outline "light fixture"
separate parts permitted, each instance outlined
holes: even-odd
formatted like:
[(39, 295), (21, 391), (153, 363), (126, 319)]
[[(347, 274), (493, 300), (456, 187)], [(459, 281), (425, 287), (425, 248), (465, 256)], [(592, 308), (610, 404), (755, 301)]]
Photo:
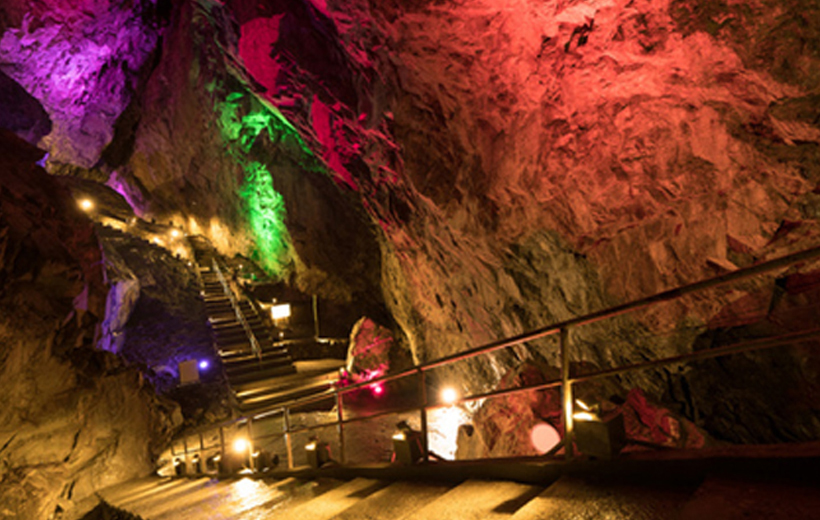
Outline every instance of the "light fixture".
[(271, 316), (274, 321), (291, 317), (291, 308), (290, 304), (284, 304), (273, 305), (271, 308)]
[(170, 232), (171, 237), (176, 238), (177, 238), (180, 236), (180, 232), (176, 229), (172, 229)]
[(236, 438), (233, 443), (233, 447), (234, 451), (238, 454), (242, 454), (246, 452), (250, 447), (250, 443), (244, 438)]
[(440, 394), (440, 399), (443, 404), (451, 405), (457, 402), (459, 398), (459, 395), (456, 389), (452, 387), (445, 387)]
[(575, 421), (575, 442), (578, 448), (583, 454), (595, 458), (609, 459), (618, 454), (626, 444), (626, 437), (623, 414), (619, 412), (604, 417), (600, 417), (600, 406), (588, 406), (579, 400), (575, 403), (587, 411), (573, 413), (573, 417)]
[(220, 462), (222, 458), (220, 454), (216, 454), (206, 459), (206, 470), (213, 472), (219, 472), (221, 466)]
[(423, 453), (421, 432), (412, 429), (406, 421), (401, 421), (396, 424), (397, 430), (392, 436), (394, 456), (395, 461), (405, 465), (411, 465), (416, 463), (422, 459)]
[(78, 201), (78, 203), (79, 207), (84, 211), (88, 212), (89, 211), (93, 210), (94, 206), (94, 204), (92, 200), (85, 198)]
[(318, 469), (331, 460), (330, 453), (330, 449), (328, 444), (314, 438), (305, 447), (305, 451), (308, 465), (314, 469)]
[(201, 459), (199, 455), (200, 454), (195, 454), (192, 460), (192, 466), (195, 474), (201, 474), (202, 472), (202, 468)]
[(384, 386), (380, 383), (376, 383), (370, 386), (372, 394), (377, 397), (379, 397), (383, 395), (384, 391)]
[(538, 453), (542, 455), (548, 453), (561, 443), (561, 437), (558, 431), (551, 424), (543, 422), (539, 422), (531, 429), (530, 438), (532, 445)]
[(209, 361), (207, 360), (200, 360), (198, 365), (200, 370), (207, 370), (209, 366)]

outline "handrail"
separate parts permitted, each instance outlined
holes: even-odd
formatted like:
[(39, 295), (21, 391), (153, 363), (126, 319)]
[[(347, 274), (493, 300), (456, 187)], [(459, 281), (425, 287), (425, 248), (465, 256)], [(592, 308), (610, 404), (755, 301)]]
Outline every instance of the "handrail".
[(245, 319), (237, 303), (233, 292), (228, 285), (222, 273), (215, 256), (212, 259), (212, 265), (219, 279), (225, 293), (229, 299), (232, 307), (238, 320), (242, 326), (250, 342), (253, 354), (260, 360), (262, 355), (258, 341), (255, 335)]
[[(572, 459), (573, 419), (572, 386), (578, 383), (658, 366), (704, 359), (773, 347), (820, 337), (820, 328), (733, 344), (716, 348), (577, 375), (569, 374), (569, 329), (612, 318), (656, 304), (675, 300), (683, 296), (792, 266), (801, 262), (820, 258), (820, 246), (818, 246), (674, 289), (543, 327), (432, 361), (393, 374), (274, 405), (269, 408), (215, 425), (210, 428), (223, 428), (233, 424), (252, 423), (255, 419), (282, 413), (286, 419), (284, 435), (287, 441), (289, 466), (294, 467), (289, 435), (296, 432), (338, 426), (342, 449), (342, 463), (344, 459), (343, 425), (375, 418), (384, 415), (420, 411), (425, 458), (427, 460), (426, 440), (427, 436), (426, 419), (427, 411), (447, 405), (429, 402), (426, 395), (425, 372), (436, 368), (526, 342), (556, 334), (560, 335), (561, 378), (534, 385), (494, 391), (460, 398), (460, 403), (539, 390), (561, 386), (565, 428), (564, 442), (566, 459)], [(420, 376), (420, 393), (419, 406), (396, 410), (392, 409), (369, 415), (345, 419), (342, 413), (342, 395), (375, 385), (408, 377), (413, 375)], [(339, 407), (337, 421), (294, 429), (290, 426), (289, 415), (292, 409), (335, 397)]]

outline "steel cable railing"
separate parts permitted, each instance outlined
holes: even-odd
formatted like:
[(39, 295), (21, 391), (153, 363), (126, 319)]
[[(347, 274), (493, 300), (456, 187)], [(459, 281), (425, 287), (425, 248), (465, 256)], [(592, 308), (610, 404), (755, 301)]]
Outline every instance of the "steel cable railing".
[[(670, 364), (676, 364), (792, 344), (820, 337), (820, 328), (813, 329), (772, 337), (752, 340), (705, 350), (596, 371), (574, 376), (570, 374), (570, 330), (609, 319), (698, 292), (794, 266), (800, 263), (820, 258), (820, 247), (815, 247), (695, 283), (686, 285), (651, 296), (544, 327), (413, 367), (394, 374), (274, 405), (223, 423), (204, 427), (189, 434), (202, 436), (202, 432), (218, 428), (222, 439), (220, 456), (224, 455), (224, 429), (247, 424), (247, 431), (251, 434), (254, 420), (282, 414), (284, 422), (284, 432), (263, 437), (284, 437), (287, 447), (289, 468), (294, 467), (291, 437), (295, 433), (336, 426), (338, 432), (340, 449), (340, 462), (345, 463), (345, 425), (391, 414), (418, 412), (420, 416), (424, 461), (428, 458), (427, 440), (428, 436), (427, 411), (451, 405), (430, 402), (426, 393), (426, 373), (434, 369), (538, 339), (558, 335), (561, 377), (544, 383), (465, 396), (458, 403), (501, 397), (558, 387), (562, 388), (562, 415), (564, 423), (564, 456), (566, 460), (573, 460), (574, 417), (573, 385), (584, 382)], [(376, 385), (404, 379), (413, 376), (418, 376), (419, 402), (418, 406), (386, 410), (360, 417), (345, 418), (342, 396)], [(332, 398), (336, 406), (336, 420), (314, 425), (295, 428), (291, 425), (290, 411)], [(263, 439), (249, 435), (251, 442)], [(185, 457), (190, 456), (186, 446)]]

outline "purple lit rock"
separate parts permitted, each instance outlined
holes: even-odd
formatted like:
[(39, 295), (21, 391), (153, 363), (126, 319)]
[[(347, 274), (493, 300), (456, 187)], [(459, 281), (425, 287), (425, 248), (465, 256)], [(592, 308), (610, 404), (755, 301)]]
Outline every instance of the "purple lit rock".
[(0, 62), (5, 72), (42, 104), (54, 123), (52, 131), (41, 143), (49, 149), (52, 161), (89, 167), (96, 163), (102, 150), (112, 139), (114, 122), (128, 104), (138, 71), (157, 42), (159, 31), (155, 24), (145, 22), (143, 15), (154, 6), (149, 2), (138, 3), (129, 10), (116, 2), (87, 2), (74, 8), (60, 4), (42, 12), (28, 12), (20, 28), (7, 29), (0, 41)]
[(4, 128), (13, 132), (30, 143), (35, 144), (44, 136), (50, 133), (52, 127), (50, 119), (40, 103), (35, 99), (18, 83), (0, 71), (0, 128)]

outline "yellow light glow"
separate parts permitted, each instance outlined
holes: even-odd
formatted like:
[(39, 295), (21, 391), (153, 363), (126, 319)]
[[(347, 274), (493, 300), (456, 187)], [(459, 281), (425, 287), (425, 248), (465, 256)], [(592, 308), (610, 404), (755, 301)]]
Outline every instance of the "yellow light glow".
[(597, 417), (591, 413), (587, 412), (579, 412), (574, 414), (573, 413), (573, 418), (578, 421), (592, 421), (597, 420)]
[(180, 236), (180, 232), (176, 229), (172, 229), (170, 233), (171, 237), (176, 238), (177, 238)]
[(234, 439), (233, 448), (236, 453), (243, 453), (249, 449), (249, 444), (247, 440), (243, 438)]
[(450, 405), (454, 404), (459, 399), (459, 395), (455, 388), (447, 387), (442, 390), (440, 395), (442, 403)]
[(291, 315), (291, 308), (290, 304), (281, 304), (279, 305), (275, 305), (271, 307), (271, 315), (274, 320), (289, 318)]
[(396, 432), (392, 437), (393, 439), (398, 441), (402, 441), (406, 440), (406, 437), (404, 433), (402, 432)]
[(585, 411), (587, 411), (587, 412), (591, 410), (591, 408), (582, 401), (580, 400), (576, 400), (576, 404)]
[(311, 442), (305, 446), (305, 449), (308, 450), (314, 451), (316, 448), (316, 444), (315, 442)]
[(89, 199), (81, 199), (78, 203), (79, 207), (84, 211), (91, 211), (94, 207), (94, 202)]

